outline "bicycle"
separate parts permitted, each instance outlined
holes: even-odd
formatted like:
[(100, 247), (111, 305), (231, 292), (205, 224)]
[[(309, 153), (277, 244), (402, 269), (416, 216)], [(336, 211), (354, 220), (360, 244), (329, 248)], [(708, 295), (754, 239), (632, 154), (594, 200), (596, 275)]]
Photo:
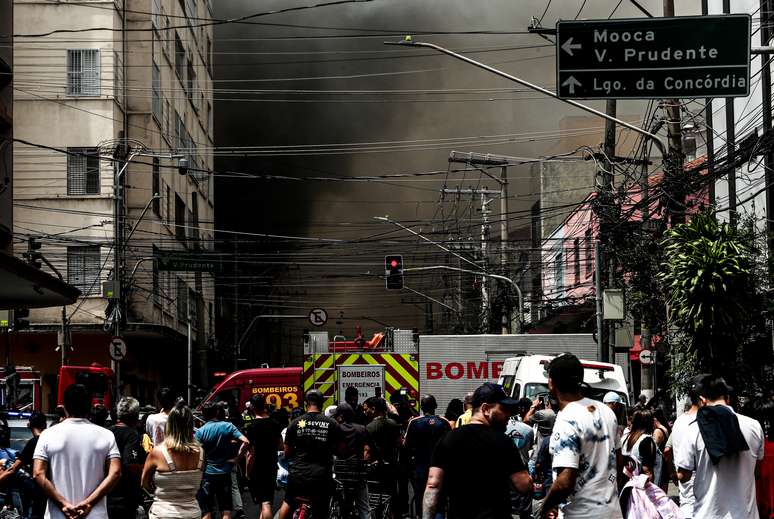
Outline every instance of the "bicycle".
[(305, 498), (301, 497), (295, 497), (296, 505), (297, 505), (293, 513), (292, 519), (312, 519), (312, 514), (311, 501)]
[(337, 459), (334, 464), (333, 479), (335, 486), (335, 492), (331, 500), (330, 519), (356, 519), (360, 518), (359, 509), (359, 500), (362, 492), (367, 491), (364, 487), (366, 476), (366, 472), (363, 460), (355, 458), (348, 459)]

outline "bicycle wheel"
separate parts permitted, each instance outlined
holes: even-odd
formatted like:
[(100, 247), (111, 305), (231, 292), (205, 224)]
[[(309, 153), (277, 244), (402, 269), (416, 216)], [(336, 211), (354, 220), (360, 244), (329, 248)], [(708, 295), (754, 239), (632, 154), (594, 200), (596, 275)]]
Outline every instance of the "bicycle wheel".
[(340, 500), (342, 498), (339, 496), (335, 496), (331, 498), (329, 509), (329, 519), (345, 519), (342, 513), (342, 508)]

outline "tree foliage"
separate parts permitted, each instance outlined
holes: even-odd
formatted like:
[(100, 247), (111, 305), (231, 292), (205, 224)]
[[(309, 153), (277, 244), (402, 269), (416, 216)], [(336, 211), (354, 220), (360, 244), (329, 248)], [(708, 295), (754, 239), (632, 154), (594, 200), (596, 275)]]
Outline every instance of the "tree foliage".
[(667, 299), (670, 321), (686, 337), (696, 354), (697, 367), (721, 373), (735, 365), (739, 345), (745, 340), (741, 333), (747, 328), (742, 324), (748, 321), (755, 289), (754, 276), (754, 249), (743, 238), (744, 233), (725, 223), (718, 222), (710, 212), (696, 214), (688, 223), (679, 225), (667, 231), (662, 243), (665, 257), (659, 277)]

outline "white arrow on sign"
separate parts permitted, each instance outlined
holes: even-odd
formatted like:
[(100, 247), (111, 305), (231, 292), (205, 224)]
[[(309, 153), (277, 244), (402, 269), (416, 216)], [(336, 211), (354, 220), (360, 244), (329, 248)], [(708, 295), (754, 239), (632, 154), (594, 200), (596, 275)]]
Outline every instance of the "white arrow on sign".
[(564, 87), (567, 86), (570, 94), (574, 94), (575, 92), (575, 87), (578, 86), (582, 86), (582, 85), (574, 76), (570, 76), (560, 85)]
[(574, 50), (580, 50), (583, 46), (579, 43), (572, 44), (573, 38), (571, 37), (565, 41), (561, 46), (562, 50), (566, 51), (570, 56), (574, 56)]

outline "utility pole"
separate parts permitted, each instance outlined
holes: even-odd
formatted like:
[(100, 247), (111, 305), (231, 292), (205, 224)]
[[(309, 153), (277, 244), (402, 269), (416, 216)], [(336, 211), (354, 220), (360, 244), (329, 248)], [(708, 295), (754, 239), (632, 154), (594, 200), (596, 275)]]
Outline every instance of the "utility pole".
[[(735, 111), (734, 98), (725, 98), (726, 140), (727, 145), (726, 156), (731, 157), (735, 156), (736, 143), (735, 120)], [(737, 220), (737, 206), (736, 183), (736, 170), (732, 169), (728, 174), (727, 180), (728, 194), (729, 221), (733, 227)], [(730, 14), (731, 11), (730, 0), (723, 0), (722, 7), (724, 14)], [(766, 28), (761, 27), (761, 32)]]
[(192, 394), (192, 360), (193, 356), (192, 337), (192, 331), (191, 320), (192, 316), (190, 295), (186, 298), (187, 304), (187, 381), (187, 399), (188, 405), (193, 405)]
[(596, 313), (597, 335), (598, 359), (602, 362), (606, 361), (606, 347), (604, 338), (603, 327), (602, 289), (602, 274), (603, 270), (602, 266), (601, 247), (599, 240), (596, 240), (594, 245), (595, 277), (595, 299)]
[[(766, 184), (767, 247), (768, 253), (768, 269), (769, 287), (774, 286), (774, 261), (772, 257), (774, 250), (774, 154), (771, 150), (764, 154), (765, 179)], [(761, 80), (763, 127), (763, 134), (762, 139), (766, 139), (772, 130), (772, 100), (770, 55), (760, 55), (762, 73)], [(772, 30), (770, 26), (772, 13), (772, 0), (760, 0), (760, 22), (761, 44), (763, 48), (769, 46), (772, 38)]]
[[(601, 256), (603, 246), (608, 252), (610, 239), (609, 233), (615, 222), (613, 216), (614, 211), (613, 207), (614, 201), (613, 191), (614, 187), (614, 166), (613, 159), (615, 155), (616, 125), (613, 119), (616, 118), (617, 108), (616, 100), (610, 98), (606, 103), (606, 113), (612, 119), (606, 119), (603, 149), (605, 157), (603, 161), (604, 166), (598, 173), (601, 178), (601, 182), (597, 182), (599, 233), (597, 244), (601, 243), (595, 251)], [(610, 350), (614, 342), (614, 328), (611, 323), (606, 331), (604, 321), (600, 315), (598, 319), (598, 332), (600, 343), (600, 361), (607, 363), (610, 359)], [(597, 281), (597, 285), (599, 289), (598, 297), (601, 298), (604, 287), (612, 287), (614, 280), (614, 267), (612, 255), (607, 253), (603, 264), (601, 257), (597, 260), (600, 264)], [(608, 264), (607, 268), (603, 267), (604, 263)]]
[[(500, 190), (492, 190), (485, 188), (480, 189), (468, 188), (444, 188), (440, 191), (444, 194), (455, 194), (457, 195), (468, 194), (472, 196), (480, 195), (482, 220), (480, 239), (481, 243), (480, 247), (481, 263), (474, 265), (484, 272), (488, 272), (488, 251), (489, 229), (489, 217), (490, 211), (488, 206), (494, 200), (490, 197), (500, 195)], [(481, 284), (481, 293), (482, 299), (481, 312), (482, 323), (485, 334), (489, 332), (489, 318), (490, 310), (489, 294), (486, 277), (482, 277)]]
[[(122, 271), (124, 262), (123, 255), (124, 250), (123, 235), (123, 208), (124, 204), (123, 175), (130, 159), (126, 158), (128, 154), (123, 138), (125, 134), (121, 131), (121, 139), (114, 152), (113, 172), (114, 170), (113, 189), (114, 236), (113, 249), (114, 262), (113, 269), (113, 283), (112, 287), (115, 304), (113, 316), (113, 337), (120, 337), (125, 308), (125, 300), (122, 279)], [(112, 368), (116, 377), (116, 389), (117, 397), (120, 396), (121, 386), (120, 362), (111, 360)]]
[[(490, 178), (498, 182), (500, 186), (500, 266), (502, 275), (508, 276), (508, 254), (509, 232), (508, 203), (508, 165), (519, 162), (518, 158), (499, 155), (452, 151), (449, 156), (449, 163), (463, 163), (475, 167), (483, 168), (480, 170)], [(509, 330), (507, 312), (503, 312), (501, 334), (507, 334)], [(500, 177), (488, 173), (486, 167), (500, 166)]]
[[(678, 99), (664, 99), (663, 103), (667, 116), (667, 131), (668, 139), (667, 154), (664, 169), (665, 176), (668, 180), (667, 186), (669, 190), (666, 194), (670, 197), (667, 203), (669, 220), (672, 226), (685, 222), (685, 190), (683, 186), (683, 159), (682, 136), (680, 103)], [(663, 0), (663, 17), (675, 17), (674, 0)]]
[[(707, 166), (707, 173), (710, 178), (714, 178), (714, 162), (715, 158), (714, 147), (714, 139), (712, 98), (705, 98), (705, 121), (706, 133), (705, 140), (706, 144)], [(708, 184), (708, 197), (710, 206), (714, 206), (716, 201), (715, 184), (714, 180)], [(701, 0), (702, 15), (709, 15), (709, 0)]]

